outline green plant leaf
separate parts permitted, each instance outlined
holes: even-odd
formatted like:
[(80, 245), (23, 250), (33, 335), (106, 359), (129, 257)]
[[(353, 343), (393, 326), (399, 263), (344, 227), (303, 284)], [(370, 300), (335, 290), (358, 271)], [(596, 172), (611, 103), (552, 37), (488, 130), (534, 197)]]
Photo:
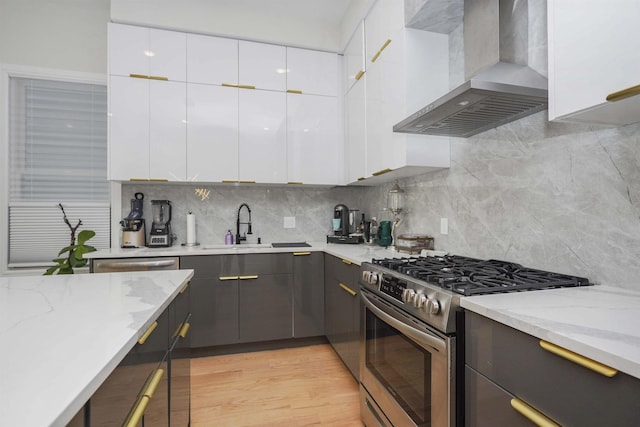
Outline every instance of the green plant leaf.
[(83, 259), (83, 255), (88, 252), (89, 252), (86, 247), (87, 246), (79, 245), (73, 253), (73, 257), (78, 260), (79, 260)]
[(95, 231), (91, 230), (81, 230), (77, 237), (78, 245), (84, 245), (84, 243), (96, 235)]
[(60, 265), (54, 265), (47, 269), (45, 273), (42, 275), (53, 275), (56, 270), (58, 270), (59, 266)]
[(64, 253), (68, 252), (76, 247), (78, 245), (72, 245), (65, 247), (59, 251), (58, 255), (62, 255)]

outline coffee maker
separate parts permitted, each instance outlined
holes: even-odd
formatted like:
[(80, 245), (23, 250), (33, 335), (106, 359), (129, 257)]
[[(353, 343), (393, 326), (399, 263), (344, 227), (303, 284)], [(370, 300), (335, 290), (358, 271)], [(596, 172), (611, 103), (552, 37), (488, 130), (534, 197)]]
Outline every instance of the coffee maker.
[(121, 248), (135, 248), (144, 247), (146, 244), (145, 220), (142, 218), (143, 214), (143, 201), (144, 197), (143, 193), (135, 193), (134, 199), (131, 199), (131, 210), (127, 217), (121, 220), (120, 223), (122, 228), (121, 233)]
[(334, 207), (332, 222), (333, 235), (327, 235), (327, 243), (342, 243), (353, 244), (362, 243), (362, 235), (350, 235), (350, 221), (349, 208), (343, 204), (339, 204)]
[(171, 247), (173, 240), (173, 236), (171, 232), (170, 222), (171, 220), (171, 202), (168, 200), (151, 200), (152, 205), (153, 217), (152, 227), (150, 232), (149, 247)]

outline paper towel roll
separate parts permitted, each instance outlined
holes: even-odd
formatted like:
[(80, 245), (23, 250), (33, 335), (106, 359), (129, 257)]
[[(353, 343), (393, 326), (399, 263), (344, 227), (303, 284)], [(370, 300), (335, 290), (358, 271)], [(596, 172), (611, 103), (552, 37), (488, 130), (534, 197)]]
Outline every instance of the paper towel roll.
[(187, 244), (190, 245), (195, 245), (196, 243), (196, 232), (195, 215), (190, 212), (187, 215)]

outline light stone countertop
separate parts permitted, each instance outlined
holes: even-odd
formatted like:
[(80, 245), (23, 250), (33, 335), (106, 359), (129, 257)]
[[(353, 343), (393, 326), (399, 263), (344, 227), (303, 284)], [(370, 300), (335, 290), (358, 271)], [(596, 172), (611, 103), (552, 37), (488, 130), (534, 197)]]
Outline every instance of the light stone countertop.
[(150, 325), (169, 305), (183, 286), (193, 275), (193, 270), (37, 276), (0, 277), (0, 340), (2, 347), (0, 354), (0, 426), (64, 426), (82, 407), (131, 349)]
[(267, 253), (279, 253), (309, 251), (315, 252), (320, 251), (348, 260), (360, 266), (362, 262), (369, 262), (373, 258), (396, 257), (405, 257), (409, 254), (392, 251), (376, 245), (354, 244), (341, 244), (318, 242), (308, 242), (312, 247), (298, 247), (272, 248), (270, 244), (255, 245), (251, 244), (231, 245), (208, 245), (204, 244), (191, 247), (177, 245), (167, 248), (114, 248), (92, 252), (84, 255), (88, 258), (124, 258), (147, 257), (184, 256), (201, 255), (240, 254)]
[(541, 339), (551, 342), (640, 379), (640, 292), (609, 286), (595, 285), (583, 287), (465, 297), (461, 298), (461, 306), (465, 309), (474, 312)]

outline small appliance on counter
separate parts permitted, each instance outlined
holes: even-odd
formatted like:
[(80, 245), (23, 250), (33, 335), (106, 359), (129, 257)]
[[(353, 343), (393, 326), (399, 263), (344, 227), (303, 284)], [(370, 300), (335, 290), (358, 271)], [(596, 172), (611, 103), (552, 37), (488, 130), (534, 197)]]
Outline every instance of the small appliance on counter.
[(348, 207), (343, 204), (339, 204), (334, 207), (334, 212), (332, 220), (333, 235), (327, 235), (327, 243), (336, 243), (355, 244), (362, 243), (363, 239), (361, 234), (354, 234), (350, 233), (351, 224), (354, 224), (355, 210), (350, 216), (350, 211)]
[(127, 217), (126, 217), (120, 221), (121, 228), (121, 248), (135, 248), (144, 247), (146, 244), (145, 220), (142, 218), (143, 214), (143, 201), (144, 197), (143, 193), (135, 193), (134, 199), (131, 199), (131, 210)]
[(398, 236), (395, 243), (395, 247), (396, 251), (411, 254), (421, 254), (423, 250), (434, 250), (434, 238), (430, 236), (421, 234), (404, 234)]
[(152, 200), (153, 218), (152, 227), (150, 232), (149, 247), (170, 247), (173, 242), (173, 236), (171, 232), (170, 222), (171, 220), (171, 202), (168, 200)]

